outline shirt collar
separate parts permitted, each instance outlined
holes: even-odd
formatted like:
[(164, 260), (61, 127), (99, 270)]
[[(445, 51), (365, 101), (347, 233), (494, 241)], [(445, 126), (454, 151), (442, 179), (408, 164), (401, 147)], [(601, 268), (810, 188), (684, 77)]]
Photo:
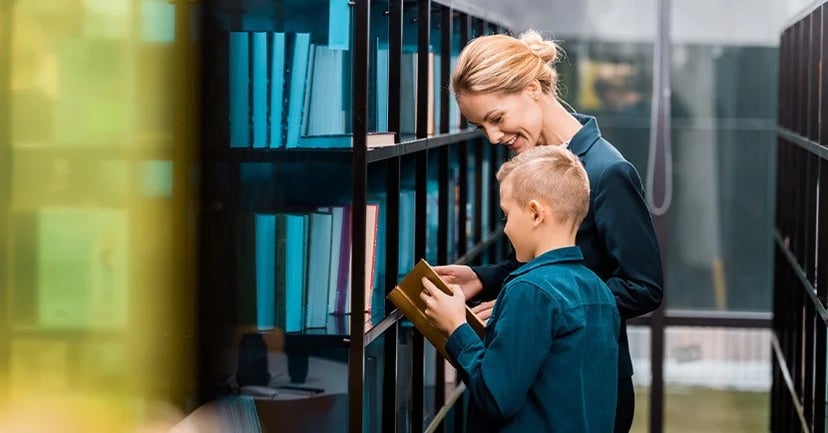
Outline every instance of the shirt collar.
[(573, 116), (582, 124), (582, 128), (573, 136), (569, 143), (568, 148), (571, 152), (580, 157), (587, 153), (594, 143), (602, 136), (596, 120), (593, 116), (583, 115), (584, 114), (573, 113)]
[(546, 252), (526, 263), (509, 275), (509, 279), (519, 276), (539, 267), (556, 264), (570, 262), (581, 262), (584, 258), (581, 249), (577, 246), (570, 246), (568, 247), (558, 248)]

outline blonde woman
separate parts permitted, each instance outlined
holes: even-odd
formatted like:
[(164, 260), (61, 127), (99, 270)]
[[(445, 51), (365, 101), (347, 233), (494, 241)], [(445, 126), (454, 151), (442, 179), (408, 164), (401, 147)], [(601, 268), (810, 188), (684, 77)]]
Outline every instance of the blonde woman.
[[(577, 233), (576, 243), (583, 252), (586, 266), (606, 282), (614, 296), (622, 321), (619, 339), (617, 410), (614, 429), (615, 433), (627, 433), (631, 427), (634, 410), (633, 372), (624, 320), (654, 311), (661, 304), (663, 278), (659, 248), (638, 171), (601, 135), (596, 118), (567, 111), (558, 96), (558, 76), (554, 66), (561, 51), (555, 42), (543, 39), (539, 33), (531, 30), (517, 37), (502, 35), (483, 36), (473, 40), (460, 53), (452, 79), (452, 86), (463, 116), (483, 130), (492, 144), (501, 144), (518, 153), (543, 145), (564, 146), (579, 158), (586, 170), (590, 185), (590, 208)], [(491, 300), (495, 298), (507, 277), (522, 264), (513, 259), (496, 265), (473, 267), (452, 265), (437, 267), (437, 271), (447, 282), (460, 285), (467, 299)], [(475, 307), (477, 314), (485, 320), (491, 315), (496, 302), (488, 300)]]

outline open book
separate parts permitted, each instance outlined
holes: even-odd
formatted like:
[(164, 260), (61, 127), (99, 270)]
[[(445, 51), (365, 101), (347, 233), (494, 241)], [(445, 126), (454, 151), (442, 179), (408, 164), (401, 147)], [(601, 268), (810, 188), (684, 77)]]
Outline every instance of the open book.
[[(445, 359), (450, 360), (445, 350), (448, 337), (432, 325), (424, 313), (425, 306), (419, 296), (423, 288), (421, 278), (426, 277), (442, 291), (449, 295), (453, 293), (451, 287), (441, 279), (426, 261), (421, 259), (402, 281), (389, 293), (388, 297), (394, 304), (435, 347)], [(485, 324), (466, 306), (466, 320), (479, 336), (483, 337), (485, 330)]]

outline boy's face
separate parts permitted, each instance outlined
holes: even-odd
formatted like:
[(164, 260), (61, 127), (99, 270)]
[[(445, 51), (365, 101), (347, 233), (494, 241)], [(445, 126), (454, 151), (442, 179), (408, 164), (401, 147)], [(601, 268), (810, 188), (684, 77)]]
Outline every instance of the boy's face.
[(466, 118), (484, 132), (491, 143), (504, 145), (517, 153), (530, 149), (544, 140), (541, 136), (542, 128), (542, 111), (535, 97), (532, 89), (528, 88), (520, 92), (507, 94), (503, 93), (465, 93), (458, 95), (457, 99), (460, 110)]
[(521, 206), (513, 200), (510, 192), (509, 181), (500, 184), (500, 205), (503, 212), (505, 221), (504, 232), (511, 242), (516, 253), (516, 259), (521, 262), (527, 262), (535, 258), (535, 252), (537, 244), (536, 238), (537, 234), (533, 232), (536, 225), (536, 218), (537, 214), (531, 210), (529, 205)]

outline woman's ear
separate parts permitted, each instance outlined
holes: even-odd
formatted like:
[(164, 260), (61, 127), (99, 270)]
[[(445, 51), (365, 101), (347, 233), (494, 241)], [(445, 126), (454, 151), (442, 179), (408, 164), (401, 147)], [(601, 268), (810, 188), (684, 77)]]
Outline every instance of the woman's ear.
[(542, 91), (540, 84), (537, 80), (534, 80), (528, 84), (525, 89), (531, 98), (536, 101), (541, 97)]

